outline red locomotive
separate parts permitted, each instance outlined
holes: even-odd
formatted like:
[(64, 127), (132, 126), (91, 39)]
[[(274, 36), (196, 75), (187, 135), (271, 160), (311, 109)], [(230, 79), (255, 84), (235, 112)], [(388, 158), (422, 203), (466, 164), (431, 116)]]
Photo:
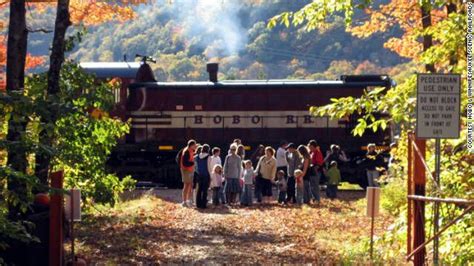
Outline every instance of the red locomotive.
[[(361, 148), (371, 142), (386, 146), (390, 143), (389, 131), (373, 133), (368, 131), (363, 137), (355, 137), (350, 134), (355, 124), (354, 118), (334, 120), (313, 117), (308, 113), (309, 106), (329, 104), (331, 98), (350, 96), (356, 97), (372, 87), (391, 87), (391, 79), (386, 75), (342, 76), (340, 80), (327, 81), (265, 80), (239, 80), (217, 81), (218, 64), (208, 63), (209, 81), (193, 82), (156, 82), (150, 67), (145, 61), (140, 66), (123, 63), (121, 68), (115, 65), (115, 69), (91, 65), (81, 64), (84, 69), (101, 77), (119, 77), (125, 80), (121, 91), (117, 92), (117, 103), (116, 114), (125, 119), (131, 118), (131, 131), (113, 153), (108, 164), (121, 176), (129, 174), (140, 180), (173, 186), (179, 183), (179, 172), (174, 159), (177, 152), (190, 139), (195, 139), (199, 142), (221, 147), (225, 150), (233, 139), (238, 138), (242, 139), (249, 154), (259, 144), (277, 146), (282, 139), (296, 143), (306, 143), (311, 139), (316, 139), (324, 152), (332, 143), (337, 143), (349, 154), (354, 156), (361, 153)], [(366, 180), (359, 180), (347, 176), (346, 180), (364, 185)]]

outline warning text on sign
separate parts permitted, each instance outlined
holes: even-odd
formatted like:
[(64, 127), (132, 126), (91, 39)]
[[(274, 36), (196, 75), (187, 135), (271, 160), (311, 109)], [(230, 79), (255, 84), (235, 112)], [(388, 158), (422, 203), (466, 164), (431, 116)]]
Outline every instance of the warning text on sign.
[(419, 74), (417, 86), (417, 137), (422, 138), (459, 138), (460, 100), (460, 75), (430, 74)]

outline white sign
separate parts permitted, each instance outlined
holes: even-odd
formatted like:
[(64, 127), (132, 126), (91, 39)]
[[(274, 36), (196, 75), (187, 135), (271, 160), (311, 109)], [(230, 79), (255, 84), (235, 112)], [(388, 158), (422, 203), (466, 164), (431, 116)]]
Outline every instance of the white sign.
[(417, 81), (417, 109), (416, 136), (419, 138), (459, 138), (460, 128), (460, 75), (454, 74), (418, 74)]
[(367, 206), (367, 210), (366, 215), (369, 217), (374, 217), (379, 215), (380, 192), (380, 187), (367, 187), (366, 194)]
[[(74, 221), (81, 221), (81, 191), (78, 189), (71, 189), (70, 192), (72, 194), (68, 195), (66, 193), (65, 200), (65, 216), (67, 220), (71, 221), (71, 214)], [(71, 202), (71, 196), (72, 198), (72, 205)], [(70, 210), (73, 209), (72, 211)]]

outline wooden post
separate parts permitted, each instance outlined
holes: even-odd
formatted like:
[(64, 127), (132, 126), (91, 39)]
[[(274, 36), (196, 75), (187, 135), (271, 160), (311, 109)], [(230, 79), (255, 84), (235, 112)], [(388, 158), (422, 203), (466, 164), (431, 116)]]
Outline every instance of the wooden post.
[[(413, 195), (413, 174), (412, 170), (413, 164), (413, 153), (412, 142), (413, 136), (414, 136), (412, 132), (409, 132), (408, 135), (408, 147), (407, 145), (408, 150), (407, 159), (408, 163), (407, 168), (408, 166), (407, 173), (408, 176), (407, 181), (407, 195)], [(407, 204), (408, 204), (407, 209), (407, 254), (410, 254), (412, 251), (412, 238), (413, 234), (412, 230), (413, 220), (413, 210), (412, 201), (408, 199)]]
[[(415, 153), (414, 160), (414, 194), (416, 195), (425, 196), (426, 175), (425, 168), (423, 162), (425, 160), (426, 148), (426, 141), (421, 139), (416, 139), (415, 142), (421, 154), (422, 158)], [(414, 248), (422, 245), (425, 241), (425, 232), (424, 228), (425, 212), (425, 202), (415, 202), (414, 211), (413, 227), (414, 231), (413, 246)], [(423, 248), (415, 254), (414, 259), (414, 266), (421, 266), (425, 264), (426, 248)]]
[(372, 196), (371, 213), (371, 232), (370, 249), (370, 258), (372, 262), (373, 260), (373, 254), (374, 236), (374, 226), (375, 208), (375, 190), (372, 190)]
[[(63, 264), (63, 195), (57, 192), (53, 192), (50, 197), (50, 208), (49, 247), (49, 266), (59, 266)], [(60, 172), (55, 172), (50, 175), (51, 185), (53, 189), (63, 189), (63, 171), (58, 171)]]
[(76, 264), (75, 254), (74, 237), (74, 195), (72, 188), (70, 191), (71, 192), (70, 197), (70, 221), (71, 239), (71, 247), (72, 261), (72, 265), (75, 266)]

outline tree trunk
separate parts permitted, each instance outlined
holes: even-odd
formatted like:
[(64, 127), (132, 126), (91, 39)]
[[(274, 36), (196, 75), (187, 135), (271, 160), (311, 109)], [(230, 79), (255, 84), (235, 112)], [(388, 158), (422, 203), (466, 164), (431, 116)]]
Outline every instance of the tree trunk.
[[(24, 72), (27, 48), (27, 37), (28, 33), (26, 27), (26, 16), (25, 0), (10, 1), (10, 15), (8, 32), (7, 51), (7, 64), (6, 68), (7, 80), (7, 92), (22, 91), (24, 86)], [(7, 140), (13, 144), (13, 147), (8, 150), (7, 164), (17, 171), (25, 172), (27, 164), (25, 149), (18, 145), (22, 135), (25, 131), (26, 125), (26, 121), (19, 121), (19, 119), (10, 119), (8, 127)]]
[[(446, 5), (447, 13), (448, 18), (451, 13), (456, 13), (457, 11), (457, 7), (455, 3), (449, 3)], [(455, 51), (454, 50), (450, 56), (449, 60), (449, 64), (450, 66), (454, 66), (457, 65), (458, 61), (457, 56)]]
[(48, 73), (48, 94), (57, 94), (59, 90), (60, 69), (64, 61), (65, 45), (65, 37), (67, 29), (71, 24), (70, 20), (69, 7), (69, 0), (58, 0), (57, 12), (55, 24), (54, 36), (53, 41), (52, 52), (50, 58), (50, 65)]
[[(50, 95), (56, 95), (59, 91), (60, 73), (61, 67), (64, 61), (65, 45), (65, 39), (67, 28), (71, 25), (69, 11), (69, 0), (58, 0), (53, 41), (52, 50), (50, 57), (50, 66), (48, 72), (48, 88), (47, 93)], [(36, 166), (35, 173), (42, 183), (47, 183), (48, 171), (51, 160), (51, 155), (40, 151), (36, 157)], [(52, 138), (43, 130), (40, 134), (40, 140), (43, 145), (48, 146), (52, 146)], [(44, 123), (55, 123), (59, 110), (52, 110), (52, 115), (50, 121), (41, 120)]]
[[(431, 3), (427, 2), (421, 6), (422, 24), (422, 29), (426, 29), (432, 25), (431, 20)], [(428, 34), (424, 35), (423, 36), (423, 51), (425, 51), (432, 47), (433, 43), (432, 36)], [(435, 73), (436, 72), (434, 64), (427, 64), (426, 63), (425, 68), (427, 72)]]
[[(17, 92), (21, 93), (24, 87), (24, 76), (27, 46), (27, 37), (28, 33), (26, 27), (26, 15), (25, 0), (17, 0), (15, 1), (10, 1), (10, 14), (8, 31), (7, 52), (7, 64), (6, 68), (7, 76), (7, 92)], [(7, 164), (13, 169), (19, 172), (25, 173), (27, 167), (26, 150), (21, 141), (22, 135), (24, 135), (26, 127), (26, 122), (23, 117), (14, 114), (22, 110), (13, 110), (12, 115), (8, 122), (8, 130), (6, 139), (9, 143), (7, 160)], [(8, 183), (7, 187), (9, 191), (17, 195), (18, 199), (23, 202), (27, 202), (27, 186), (14, 175), (7, 176)], [(9, 213), (8, 215), (11, 220), (19, 220), (21, 213), (19, 206), (14, 204), (8, 204)]]
[[(414, 230), (413, 247), (416, 248), (425, 242), (425, 202), (416, 202), (414, 209)], [(429, 1), (424, 1), (421, 6), (422, 24), (423, 29), (426, 29), (432, 25), (431, 20), (431, 5)], [(426, 252), (426, 248), (422, 248), (417, 254), (415, 254), (413, 263), (417, 266), (425, 265)], [(422, 182), (415, 183), (414, 191), (416, 195), (425, 195), (426, 185), (426, 180), (423, 179)], [(427, 34), (423, 36), (423, 51), (428, 50), (433, 44), (432, 35)], [(426, 140), (422, 139), (416, 139), (416, 143), (419, 148), (423, 158), (425, 160), (426, 146)], [(415, 161), (415, 171), (420, 172), (416, 175), (419, 177), (425, 177), (425, 172), (420, 162), (418, 163), (421, 158)], [(437, 73), (434, 64), (426, 64), (425, 67), (426, 72)]]

